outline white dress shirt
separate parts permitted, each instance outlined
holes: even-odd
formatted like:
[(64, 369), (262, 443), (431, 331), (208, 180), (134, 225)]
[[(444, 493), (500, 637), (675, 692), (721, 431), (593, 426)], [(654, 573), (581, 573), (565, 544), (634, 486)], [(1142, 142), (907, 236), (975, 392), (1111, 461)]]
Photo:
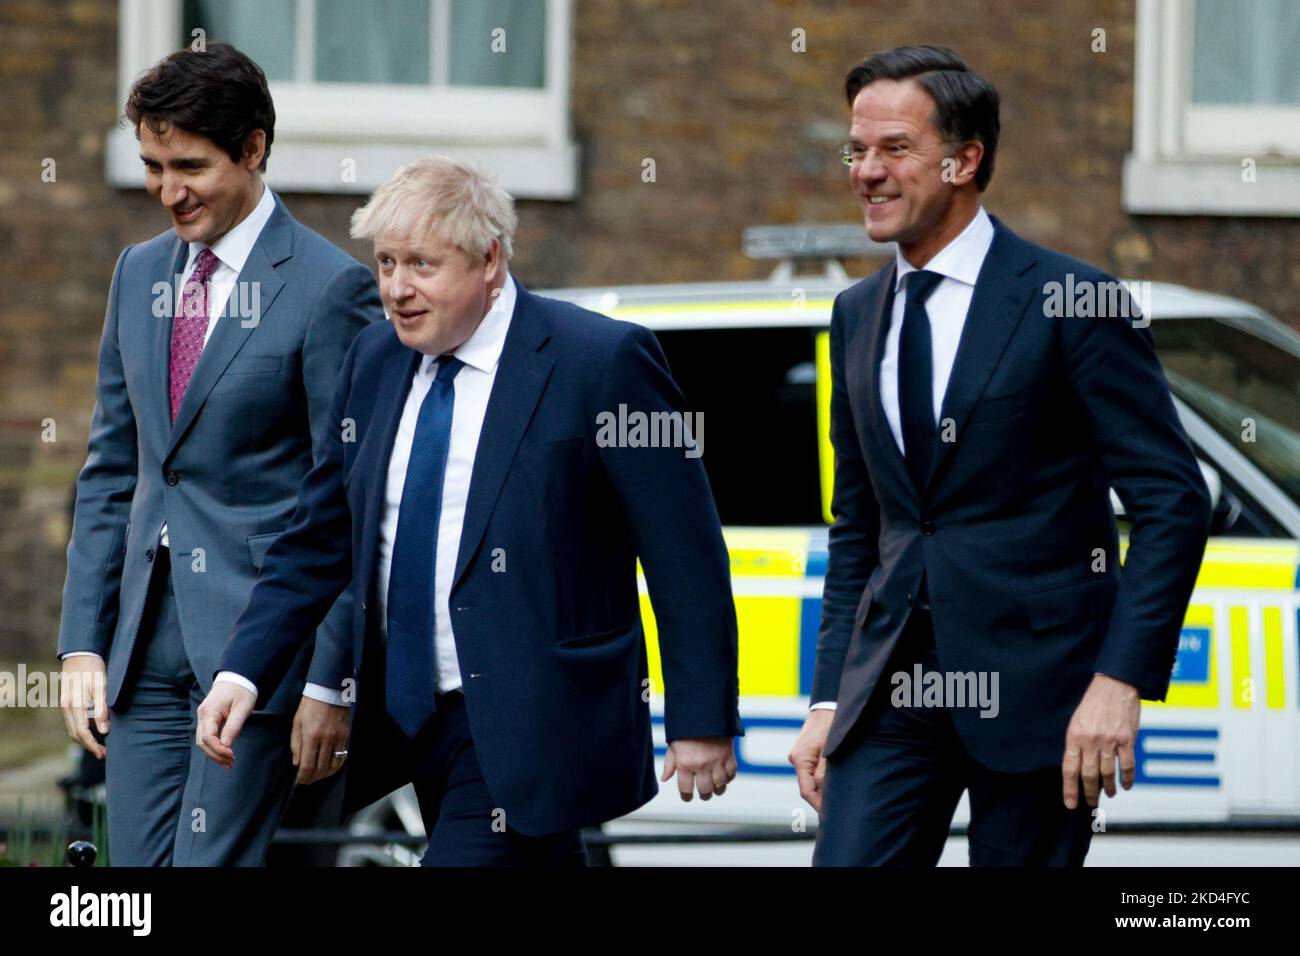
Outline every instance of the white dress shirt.
[[(442, 490), (434, 582), (434, 632), (428, 636), (435, 646), (436, 691), (443, 694), (462, 686), (450, 615), (450, 593), (461, 537), (470, 483), (480, 435), (503, 346), (518, 296), (513, 278), (507, 273), (501, 292), (471, 337), (451, 354), (465, 363), (453, 380), (454, 400), (449, 450)], [(424, 355), (411, 382), (388, 463), (378, 542), (376, 592), (380, 628), (386, 633), (386, 607), (392, 557), (403, 491), (419, 410), (435, 378), (440, 357)], [(257, 694), (256, 686), (240, 675), (222, 671), (215, 680), (230, 680)]]
[[(458, 553), (471, 476), (488, 402), (517, 295), (513, 280), (508, 273), (500, 295), (471, 337), (452, 354), (465, 363), (453, 381), (455, 394), (449, 451), (443, 483), (435, 565), (434, 597), (436, 681), (437, 692), (444, 693), (461, 687), (462, 683), (452, 631), (449, 598)], [(387, 594), (400, 507), (419, 409), (435, 378), (438, 356), (424, 356), (408, 393), (389, 462), (378, 544), (376, 591), (380, 626), (386, 632)]]
[[(210, 249), (219, 261), (209, 280), (207, 300), (208, 322), (204, 338), (205, 347), (225, 307), (238, 276), (275, 207), (275, 202), (270, 189), (263, 185), (262, 196), (252, 212), (220, 238)], [(194, 269), (197, 257), (207, 245), (200, 242), (190, 242), (188, 256), (176, 294), (174, 317), (180, 315), (185, 287)], [(161, 545), (170, 547), (166, 522), (161, 529)]]
[[(987, 214), (981, 206), (966, 228), (923, 267), (925, 271), (938, 273), (944, 277), (936, 286), (925, 306), (931, 328), (934, 416), (937, 423), (980, 269), (993, 240), (994, 228)], [(900, 452), (904, 449), (898, 386), (900, 335), (906, 301), (902, 288), (904, 277), (915, 269), (896, 248), (895, 295), (880, 368), (880, 395), (885, 415)]]
[[(981, 206), (966, 228), (927, 263), (923, 270), (938, 273), (944, 277), (936, 286), (925, 306), (931, 326), (934, 416), (937, 424), (978, 275), (994, 237), (993, 224)], [(906, 301), (902, 289), (904, 276), (916, 270), (896, 247), (895, 293), (881, 362), (879, 380), (881, 402), (889, 426), (900, 452), (904, 452), (898, 384), (900, 335)], [(835, 701), (814, 702), (810, 709), (836, 709)]]

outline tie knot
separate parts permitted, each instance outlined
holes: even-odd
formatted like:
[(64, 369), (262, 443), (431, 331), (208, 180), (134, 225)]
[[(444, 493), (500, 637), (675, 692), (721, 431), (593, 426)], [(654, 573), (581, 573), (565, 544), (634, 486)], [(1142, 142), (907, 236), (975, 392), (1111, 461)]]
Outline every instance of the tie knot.
[(445, 384), (452, 382), (465, 363), (453, 355), (439, 356), (439, 362), (435, 377), (436, 383)]
[(209, 248), (204, 248), (197, 256), (194, 269), (191, 275), (192, 282), (206, 283), (219, 264), (219, 260)]
[(944, 277), (939, 273), (921, 270), (910, 273), (905, 277), (907, 302), (924, 305), (937, 286)]

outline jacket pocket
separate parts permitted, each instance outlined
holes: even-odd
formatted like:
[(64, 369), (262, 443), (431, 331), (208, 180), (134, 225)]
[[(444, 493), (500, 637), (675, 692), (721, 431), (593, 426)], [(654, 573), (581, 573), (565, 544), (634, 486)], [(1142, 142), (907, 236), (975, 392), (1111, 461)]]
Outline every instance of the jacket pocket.
[(271, 532), (247, 536), (247, 542), (253, 565), (256, 569), (261, 569), (267, 551), (281, 531)]
[(968, 419), (966, 424), (972, 424), (980, 422), (997, 421), (1016, 417), (1029, 411), (1037, 396), (1035, 387), (1031, 385), (1006, 394), (993, 396), (981, 396)]
[(1083, 623), (1110, 613), (1119, 582), (1112, 575), (1028, 594), (1024, 599), (1029, 625), (1035, 631), (1046, 630), (1071, 624)]
[(574, 651), (584, 657), (601, 656), (610, 651), (619, 652), (627, 642), (627, 638), (640, 634), (640, 628), (634, 623), (595, 633), (561, 638), (556, 643), (556, 648), (563, 651)]
[(563, 438), (529, 438), (521, 442), (518, 448), (517, 457), (542, 463), (555, 459), (564, 460), (565, 456), (581, 454), (587, 439), (586, 434)]
[(226, 368), (224, 374), (228, 375), (249, 374), (277, 372), (282, 368), (283, 355), (262, 355), (252, 354), (236, 356)]

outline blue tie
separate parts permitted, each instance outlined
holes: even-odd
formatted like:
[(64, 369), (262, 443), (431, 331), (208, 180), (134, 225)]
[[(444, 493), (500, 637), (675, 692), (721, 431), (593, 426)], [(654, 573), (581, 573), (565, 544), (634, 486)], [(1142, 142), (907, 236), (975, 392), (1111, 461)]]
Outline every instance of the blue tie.
[(442, 491), (449, 449), (454, 402), (454, 378), (464, 363), (455, 357), (442, 356), (434, 380), (420, 407), (401, 499), (391, 562), (387, 601), (386, 710), (407, 736), (414, 738), (435, 712), (436, 673), (434, 655), (435, 623), (435, 570)]
[(936, 434), (933, 394), (933, 358), (931, 328), (925, 303), (944, 276), (934, 272), (916, 271), (905, 276), (906, 294), (904, 314), (899, 347), (899, 402), (906, 465), (918, 492), (923, 492), (930, 470)]

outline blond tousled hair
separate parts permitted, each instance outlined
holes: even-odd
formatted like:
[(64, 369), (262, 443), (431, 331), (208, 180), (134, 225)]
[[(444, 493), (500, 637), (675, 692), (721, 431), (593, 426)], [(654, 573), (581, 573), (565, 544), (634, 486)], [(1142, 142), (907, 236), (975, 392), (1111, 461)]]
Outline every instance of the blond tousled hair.
[(356, 239), (435, 236), (475, 257), (486, 255), (493, 238), (500, 240), (502, 259), (510, 261), (513, 251), (513, 235), (518, 221), (513, 199), (497, 182), (494, 176), (445, 156), (425, 156), (417, 159), (398, 170), (393, 177), (376, 189), (367, 203), (352, 215), (351, 236)]

